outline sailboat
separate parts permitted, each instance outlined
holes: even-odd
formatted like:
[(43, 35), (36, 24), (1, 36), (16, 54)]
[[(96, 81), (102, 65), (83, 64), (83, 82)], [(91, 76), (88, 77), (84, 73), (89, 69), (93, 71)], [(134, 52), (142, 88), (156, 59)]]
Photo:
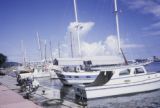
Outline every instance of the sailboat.
[[(40, 60), (40, 65), (37, 65), (32, 68), (32, 69), (30, 68), (26, 70), (27, 69), (20, 70), (20, 68), (16, 74), (17, 74), (17, 81), (21, 80), (22, 79), (29, 78), (27, 77), (34, 78), (38, 78), (47, 77), (54, 78), (58, 78), (55, 72), (54, 73), (55, 66), (51, 63), (47, 63), (46, 60), (46, 56), (45, 57), (45, 60), (43, 60), (42, 53), (41, 42), (39, 36), (37, 31), (38, 48), (39, 47), (38, 49), (40, 53), (41, 61)], [(23, 51), (24, 47), (23, 49), (23, 41), (20, 43), (22, 43), (22, 47), (24, 64), (26, 64), (25, 55), (25, 51)], [(46, 55), (46, 41), (45, 42), (45, 55)]]
[[(92, 65), (92, 66), (109, 65), (118, 65), (123, 63), (123, 59), (118, 57), (109, 56), (105, 57), (81, 57), (81, 49), (79, 35), (80, 23), (78, 21), (77, 13), (77, 9), (76, 0), (73, 1), (74, 3), (75, 21), (77, 30), (78, 46), (78, 52), (80, 57), (78, 58), (68, 58), (70, 59), (64, 58), (60, 58), (56, 59), (56, 63), (60, 62), (59, 63), (58, 65), (63, 65), (63, 69), (61, 71), (59, 70), (55, 70), (56, 73), (59, 78), (64, 85), (82, 84), (91, 83), (95, 80), (98, 75), (100, 71), (96, 69), (86, 69), (89, 68), (87, 67)], [(90, 64), (85, 64), (88, 63)]]
[[(97, 98), (107, 97), (112, 96), (123, 95), (127, 94), (134, 93), (149, 91), (153, 90), (160, 89), (160, 73), (154, 72), (148, 72), (142, 64), (139, 64), (135, 65), (128, 65), (116, 67), (108, 68), (101, 70), (95, 81), (93, 83), (86, 85), (80, 85), (74, 86), (75, 93), (75, 97), (78, 99), (83, 100), (87, 100)], [(120, 41), (119, 32), (118, 15), (117, 4), (117, 0), (114, 0), (115, 10), (116, 17), (117, 31), (118, 38)], [(119, 47), (120, 49), (120, 45), (119, 43)]]

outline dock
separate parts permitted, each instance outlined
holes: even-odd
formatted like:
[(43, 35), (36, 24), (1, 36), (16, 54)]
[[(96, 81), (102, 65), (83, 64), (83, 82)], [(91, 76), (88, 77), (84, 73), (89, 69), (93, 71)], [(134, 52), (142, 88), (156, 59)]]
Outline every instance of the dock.
[(0, 108), (42, 108), (42, 107), (37, 105), (31, 101), (23, 98), (22, 96), (15, 92), (10, 89), (4, 85), (2, 84), (0, 84)]
[[(32, 96), (30, 99), (25, 99), (23, 98), (25, 94), (21, 92), (20, 93), (20, 88), (21, 87), (17, 86), (17, 82), (15, 77), (12, 77), (7, 75), (5, 76), (0, 76), (0, 108), (34, 108), (50, 108), (54, 107), (69, 108), (84, 108), (84, 106), (79, 105), (73, 102), (74, 101), (69, 101), (66, 99), (61, 100), (60, 91), (57, 89), (55, 89), (47, 87), (41, 85), (38, 89)], [(45, 92), (42, 91), (46, 90), (45, 91)]]

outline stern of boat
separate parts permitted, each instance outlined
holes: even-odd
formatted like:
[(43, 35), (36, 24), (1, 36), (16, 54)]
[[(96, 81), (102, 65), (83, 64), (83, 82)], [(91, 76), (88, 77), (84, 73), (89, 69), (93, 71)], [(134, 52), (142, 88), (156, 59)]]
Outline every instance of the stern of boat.
[(75, 85), (74, 88), (75, 94), (75, 98), (77, 101), (81, 101), (82, 102), (87, 101), (87, 97), (85, 89), (85, 85)]

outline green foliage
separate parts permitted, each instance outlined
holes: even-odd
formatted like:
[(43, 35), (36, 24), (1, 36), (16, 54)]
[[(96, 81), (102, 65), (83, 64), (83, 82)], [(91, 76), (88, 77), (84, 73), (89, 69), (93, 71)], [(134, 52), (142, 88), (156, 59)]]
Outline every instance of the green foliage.
[(3, 64), (7, 61), (7, 56), (3, 55), (5, 54), (0, 53), (0, 68), (2, 65)]

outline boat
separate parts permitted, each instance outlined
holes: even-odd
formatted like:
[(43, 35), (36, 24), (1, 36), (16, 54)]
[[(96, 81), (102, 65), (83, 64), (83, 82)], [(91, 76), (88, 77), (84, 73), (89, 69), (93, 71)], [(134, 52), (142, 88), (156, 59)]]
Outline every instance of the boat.
[(100, 71), (99, 71), (102, 67), (103, 66), (113, 66), (118, 64), (122, 64), (123, 62), (124, 61), (120, 58), (114, 58), (114, 59), (110, 56), (111, 57), (106, 56), (105, 57), (101, 57), (87, 58), (58, 58), (54, 60), (54, 65), (58, 64), (56, 65), (60, 68), (58, 69), (54, 69), (55, 72), (60, 80), (63, 84), (64, 85), (84, 84), (86, 84), (90, 83), (94, 81), (98, 75)]
[[(75, 28), (77, 28), (78, 45), (79, 53), (80, 57), (78, 58), (62, 58), (56, 59), (54, 60), (57, 65), (63, 65), (62, 70), (63, 71), (55, 70), (55, 71), (57, 75), (63, 84), (65, 85), (82, 84), (82, 83), (85, 84), (93, 82), (96, 78), (100, 71), (99, 70), (99, 69), (94, 69), (90, 67), (93, 66), (98, 66), (98, 68), (100, 68), (105, 65), (105, 66), (116, 65), (123, 64), (124, 62), (124, 61), (122, 57), (112, 56), (106, 56), (88, 57), (82, 57), (81, 54), (81, 49), (79, 35), (79, 29), (80, 23), (78, 21), (77, 15), (77, 11), (76, 0), (74, 0), (74, 5), (75, 17), (76, 21), (75, 23), (77, 24)], [(82, 68), (83, 67), (85, 68)]]
[(73, 70), (59, 71), (55, 71), (57, 75), (61, 81), (64, 85), (68, 85), (81, 84), (83, 83), (84, 84), (90, 83), (94, 81), (99, 73), (99, 71), (90, 71), (75, 69), (77, 70), (71, 71)]
[(97, 98), (107, 97), (121, 95), (133, 93), (143, 92), (148, 91), (159, 89), (160, 89), (160, 73), (154, 72), (147, 72), (144, 66), (142, 65), (130, 65), (128, 66), (124, 66), (113, 68), (109, 68), (105, 70), (101, 70), (100, 74), (99, 74), (94, 82), (90, 84), (86, 85), (80, 85), (74, 86), (75, 93), (75, 97), (78, 99), (82, 99), (87, 100)]
[(147, 63), (129, 64), (128, 64), (126, 59), (120, 46), (120, 39), (119, 30), (118, 15), (117, 4), (117, 0), (114, 0), (115, 9), (116, 21), (117, 33), (119, 45), (119, 49), (121, 54), (122, 54), (126, 64), (125, 66), (120, 66), (108, 68), (101, 69), (101, 70), (95, 81), (93, 83), (86, 85), (80, 85), (74, 86), (75, 93), (75, 97), (82, 100), (84, 99), (85, 100), (97, 98), (107, 97), (112, 96), (122, 95), (126, 94), (142, 92), (149, 91), (153, 90), (160, 89), (160, 73), (154, 72), (149, 72), (145, 69), (144, 65), (149, 64)]
[(153, 56), (153, 62), (160, 62), (160, 58), (156, 56)]
[(29, 78), (27, 77), (34, 78), (40, 78), (47, 77), (54, 78), (58, 78), (54, 70), (55, 68), (55, 66), (51, 64), (49, 64), (45, 66), (39, 65), (38, 65), (32, 69), (28, 68), (29, 69), (20, 69), (16, 72), (17, 80), (18, 81), (22, 79)]

